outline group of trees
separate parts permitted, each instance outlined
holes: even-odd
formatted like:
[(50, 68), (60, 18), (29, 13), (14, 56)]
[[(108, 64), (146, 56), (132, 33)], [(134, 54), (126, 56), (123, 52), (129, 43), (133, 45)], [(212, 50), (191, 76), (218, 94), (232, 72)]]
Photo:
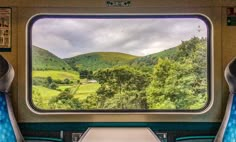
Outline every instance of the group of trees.
[(108, 69), (99, 70), (93, 74), (95, 78), (101, 85), (101, 87), (97, 90), (98, 102), (97, 106), (98, 108), (107, 109), (147, 109), (145, 88), (148, 86), (150, 78), (149, 74), (142, 72), (131, 67), (125, 66), (119, 66), (121, 67), (106, 68)]
[(66, 89), (57, 96), (53, 97), (50, 99), (48, 105), (49, 103), (49, 109), (53, 109), (56, 110), (54, 109), (70, 110), (81, 109), (81, 104), (78, 98), (75, 98), (74, 95), (76, 93), (72, 93), (77, 91), (78, 90), (73, 91), (69, 89)]
[[(200, 39), (195, 37), (188, 41), (183, 41), (182, 44), (177, 47), (175, 54), (164, 58), (159, 58), (151, 73), (142, 71), (144, 70), (136, 67), (126, 66), (121, 66), (99, 70), (94, 73), (94, 78), (102, 85), (97, 91), (96, 95), (91, 95), (89, 100), (86, 99), (87, 109), (163, 109), (176, 109), (180, 110), (187, 109), (201, 109), (206, 103), (208, 95), (207, 94), (207, 52), (206, 39)], [(93, 100), (98, 103), (90, 101)]]
[(58, 79), (56, 80), (52, 79), (52, 77), (50, 76), (46, 77), (48, 78), (38, 77), (34, 77), (32, 81), (32, 84), (38, 86), (42, 86), (47, 88), (56, 90), (57, 89), (59, 84), (62, 85), (60, 84), (65, 84), (65, 85), (76, 83), (80, 83), (80, 80), (78, 80), (75, 82), (67, 78), (66, 78), (63, 80)]
[[(33, 99), (34, 104), (37, 108), (44, 109), (48, 109), (53, 110), (57, 109), (64, 110), (70, 110), (81, 109), (81, 104), (79, 100), (79, 99), (74, 97), (75, 91), (78, 91), (76, 90), (66, 89), (56, 96), (51, 98), (48, 102), (44, 100), (42, 99), (44, 99), (42, 95), (37, 89), (33, 89), (33, 94), (34, 94), (32, 99)], [(78, 86), (75, 88), (78, 89)]]
[(153, 72), (153, 76), (151, 78), (151, 82), (147, 89), (147, 103), (150, 109), (199, 109), (203, 107), (207, 100), (208, 95), (207, 94), (207, 52), (206, 39), (201, 39), (194, 37), (190, 41), (186, 41), (182, 42), (182, 44), (177, 47), (177, 51), (176, 55), (171, 58), (159, 59), (157, 64), (154, 68)]

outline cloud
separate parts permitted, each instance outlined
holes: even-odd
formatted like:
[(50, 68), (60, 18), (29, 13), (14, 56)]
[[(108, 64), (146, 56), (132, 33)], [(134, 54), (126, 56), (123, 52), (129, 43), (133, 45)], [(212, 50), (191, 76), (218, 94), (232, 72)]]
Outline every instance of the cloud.
[(32, 33), (32, 43), (53, 53), (59, 57), (66, 58), (82, 54), (93, 52), (121, 52), (139, 56), (144, 56), (150, 54), (159, 52), (176, 46), (183, 41), (188, 40), (193, 37), (206, 37), (207, 33), (207, 28), (204, 22), (199, 19), (193, 18), (181, 18), (167, 19), (163, 18), (143, 19), (90, 19), (49, 18), (44, 18), (34, 22)]

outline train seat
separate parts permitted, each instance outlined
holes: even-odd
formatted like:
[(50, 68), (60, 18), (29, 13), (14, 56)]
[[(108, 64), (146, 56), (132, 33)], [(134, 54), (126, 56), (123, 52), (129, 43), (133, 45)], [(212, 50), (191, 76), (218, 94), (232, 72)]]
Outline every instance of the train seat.
[(16, 120), (15, 119), (10, 99), (9, 94), (8, 92), (14, 77), (14, 70), (10, 63), (6, 60), (0, 55), (0, 142), (21, 142), (25, 141), (30, 142), (63, 142), (63, 140), (58, 138), (37, 137), (26, 137), (25, 140), (23, 136), (22, 136)]
[(226, 110), (225, 113), (225, 115), (220, 128), (216, 137), (215, 142), (231, 142), (236, 141), (236, 58), (234, 58), (227, 66), (225, 70), (225, 78), (228, 84), (229, 88), (229, 92), (230, 92)]
[(18, 127), (17, 123), (14, 116), (11, 103), (9, 96), (9, 92), (8, 94), (9, 89), (14, 77), (14, 70), (12, 66), (0, 55), (0, 141), (3, 142), (19, 142), (23, 141), (23, 139)]

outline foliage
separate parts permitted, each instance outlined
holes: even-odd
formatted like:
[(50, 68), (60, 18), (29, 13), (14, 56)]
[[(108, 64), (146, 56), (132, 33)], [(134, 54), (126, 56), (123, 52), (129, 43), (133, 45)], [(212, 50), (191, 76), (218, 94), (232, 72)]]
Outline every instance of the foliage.
[(43, 109), (45, 106), (46, 105), (42, 103), (44, 103), (42, 95), (40, 94), (38, 90), (33, 89), (32, 92), (32, 99), (34, 106), (37, 106), (35, 107)]
[(173, 109), (173, 108), (182, 110), (185, 109), (199, 109), (205, 105), (207, 97), (207, 71), (206, 73), (207, 68), (206, 47), (206, 39), (200, 39), (195, 37), (188, 41), (182, 42), (182, 44), (177, 47), (177, 52), (176, 56), (172, 59), (167, 58), (159, 59), (157, 64), (154, 69), (151, 83), (150, 84), (147, 89), (147, 99), (148, 105), (150, 109)]
[(147, 68), (151, 70), (152, 70), (153, 67), (158, 63), (158, 59), (161, 58), (166, 58), (164, 57), (173, 58), (176, 53), (176, 48), (172, 48), (156, 53), (152, 54), (142, 57), (137, 58), (131, 62), (131, 65), (134, 66), (138, 66), (140, 70), (141, 68), (143, 71), (143, 67)]
[(88, 70), (80, 70), (79, 73), (80, 71), (80, 75), (81, 79), (86, 79), (84, 78), (88, 79), (92, 79), (93, 77), (93, 72)]
[(50, 109), (65, 109), (69, 110), (80, 109), (81, 105), (79, 100), (76, 97), (75, 99), (72, 93), (71, 95), (71, 91), (68, 89), (66, 89), (66, 90), (62, 92), (58, 95), (55, 97), (51, 98), (48, 104)]
[(49, 109), (48, 103), (51, 98), (57, 96), (60, 92), (55, 90), (49, 89), (45, 87), (39, 86), (33, 86), (32, 89), (32, 99), (33, 103), (37, 108), (42, 109)]
[(47, 79), (47, 83), (50, 84), (54, 81), (53, 80), (51, 76), (48, 76)]
[(140, 105), (136, 107), (140, 108), (145, 109), (146, 105), (146, 103), (145, 99), (139, 99), (145, 96), (145, 91), (142, 91), (148, 86), (149, 82), (149, 74), (139, 71), (131, 67), (125, 66), (121, 66), (119, 67), (109, 68), (101, 70), (98, 70), (94, 75), (95, 79), (100, 83), (101, 87), (97, 90), (98, 100), (99, 102), (98, 107), (108, 109), (116, 107), (116, 109), (122, 108), (123, 109), (131, 109), (134, 107), (130, 107), (129, 103), (133, 102), (137, 105)]
[(95, 94), (92, 94), (88, 95), (84, 100), (83, 99), (81, 103), (82, 107), (80, 107), (86, 110), (92, 110), (90, 109), (94, 110), (98, 109), (97, 102), (98, 104), (98, 96)]
[(56, 90), (58, 87), (58, 85), (57, 84), (53, 82), (54, 83), (49, 84), (48, 88)]
[(70, 80), (71, 79), (65, 78), (63, 82), (65, 84), (70, 84), (71, 83)]

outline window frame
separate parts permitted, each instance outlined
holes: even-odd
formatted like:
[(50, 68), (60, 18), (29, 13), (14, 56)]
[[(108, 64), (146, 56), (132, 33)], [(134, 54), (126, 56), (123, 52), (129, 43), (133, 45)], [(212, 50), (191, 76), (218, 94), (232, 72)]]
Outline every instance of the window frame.
[[(173, 114), (171, 113), (177, 114), (181, 113), (194, 114), (199, 114), (207, 112), (213, 104), (214, 98), (212, 89), (212, 85), (213, 81), (212, 80), (213, 76), (212, 67), (213, 62), (212, 43), (212, 38), (213, 34), (212, 27), (212, 23), (210, 19), (205, 15), (199, 13), (179, 14), (172, 14), (174, 13), (168, 14), (88, 14), (56, 13), (58, 14), (52, 13), (37, 14), (33, 16), (29, 19), (26, 27), (27, 53), (27, 88), (26, 88), (28, 92), (26, 96), (26, 102), (28, 107), (34, 112), (41, 114), (46, 114), (69, 113), (74, 113), (78, 114), (82, 113), (91, 114), (96, 113), (100, 114), (104, 113), (107, 114), (111, 113), (114, 114), (133, 113), (138, 114), (136, 113), (147, 114), (160, 113)], [(208, 98), (206, 104), (201, 109), (189, 110), (179, 110), (157, 109), (153, 109), (149, 110), (143, 109), (129, 109), (125, 110), (117, 109), (108, 109), (100, 110), (102, 109), (90, 110), (63, 110), (65, 109), (47, 110), (41, 109), (34, 105), (32, 98), (32, 28), (34, 23), (41, 18), (82, 18), (87, 18), (95, 19), (100, 18), (113, 19), (128, 18), (126, 19), (137, 18), (174, 18), (178, 19), (179, 18), (197, 18), (201, 20), (206, 24), (207, 30), (207, 86), (207, 90)]]

